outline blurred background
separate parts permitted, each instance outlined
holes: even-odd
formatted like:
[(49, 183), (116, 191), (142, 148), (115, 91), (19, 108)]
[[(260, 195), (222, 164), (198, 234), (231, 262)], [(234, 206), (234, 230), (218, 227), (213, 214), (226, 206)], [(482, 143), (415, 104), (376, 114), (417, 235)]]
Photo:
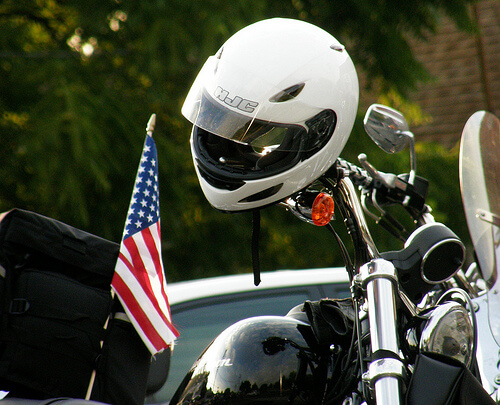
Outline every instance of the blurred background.
[[(208, 56), (214, 54), (226, 39), (242, 27), (268, 17), (300, 18), (324, 28), (345, 44), (357, 68), (362, 90), (358, 121), (342, 157), (354, 162), (361, 151), (382, 171), (401, 173), (409, 171), (409, 151), (391, 157), (376, 147), (362, 129), (362, 117), (370, 103), (381, 102), (404, 112), (417, 138), (418, 173), (431, 181), (429, 201), (437, 219), (449, 225), (470, 246), (460, 195), (458, 176), (459, 135), (468, 117), (477, 110), (485, 109), (500, 114), (500, 2), (496, 0), (421, 0), (407, 3), (396, 0), (230, 0), (1, 0), (0, 5), (0, 211), (17, 207), (41, 213), (111, 240), (120, 242), (149, 115), (157, 113), (155, 136), (159, 158), (163, 257), (168, 281), (250, 271), (251, 214), (223, 214), (211, 208), (199, 189), (189, 150), (190, 127), (179, 111), (192, 81)], [(321, 267), (342, 264), (334, 239), (326, 230), (300, 222), (278, 207), (269, 207), (262, 212), (261, 261), (262, 270)], [(399, 249), (400, 244), (384, 232), (372, 228), (380, 250)], [(339, 232), (343, 225), (338, 218), (335, 225)]]

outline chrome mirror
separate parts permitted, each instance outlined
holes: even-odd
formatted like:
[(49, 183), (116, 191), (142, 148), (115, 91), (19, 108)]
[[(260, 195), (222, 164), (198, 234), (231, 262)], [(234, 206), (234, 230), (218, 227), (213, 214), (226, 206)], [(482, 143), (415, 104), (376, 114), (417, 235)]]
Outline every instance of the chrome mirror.
[(396, 153), (400, 151), (405, 147), (407, 143), (410, 143), (410, 159), (411, 169), (409, 179), (409, 184), (414, 184), (414, 180), (416, 173), (416, 158), (414, 137), (413, 133), (409, 130), (409, 126), (405, 118), (402, 113), (392, 108), (379, 104), (373, 104), (368, 109), (364, 118), (364, 126), (365, 130), (373, 141), (383, 150), (388, 153)]
[(398, 111), (386, 106), (378, 104), (373, 104), (368, 109), (364, 118), (364, 128), (373, 141), (382, 149), (388, 153), (396, 153), (402, 150), (408, 142), (408, 138), (409, 127), (407, 122), (403, 115)]

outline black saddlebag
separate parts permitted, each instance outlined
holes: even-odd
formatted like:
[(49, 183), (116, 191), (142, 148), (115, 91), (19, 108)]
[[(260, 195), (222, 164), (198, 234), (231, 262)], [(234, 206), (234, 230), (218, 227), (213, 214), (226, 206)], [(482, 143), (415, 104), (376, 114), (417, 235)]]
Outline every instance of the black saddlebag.
[[(135, 366), (134, 361), (123, 366), (114, 364), (114, 358), (105, 358), (110, 348), (123, 347), (122, 341), (139, 339), (133, 328), (119, 329), (115, 326), (105, 331), (104, 326), (113, 308), (110, 286), (119, 250), (119, 245), (46, 217), (27, 211), (16, 209), (7, 213), (0, 223), (0, 300), (2, 307), (0, 322), (0, 389), (11, 392), (12, 396), (41, 399), (55, 397), (84, 398), (94, 369), (102, 371), (97, 377), (98, 395), (93, 392), (93, 400), (100, 400), (99, 396), (110, 396), (101, 383), (110, 376), (105, 373), (111, 369), (117, 374), (112, 382), (106, 385), (106, 390), (123, 391), (122, 395), (137, 399), (128, 404), (141, 403), (139, 398), (144, 396), (147, 374), (143, 365), (149, 362), (150, 356), (145, 346), (130, 352), (130, 346), (121, 351), (123, 364), (127, 359), (136, 360), (138, 352), (142, 354), (140, 361), (142, 373), (135, 386), (119, 378), (119, 373), (127, 373), (126, 367), (131, 368)], [(105, 370), (100, 364), (106, 364)]]
[[(65, 396), (84, 398), (97, 359), (100, 353), (100, 343), (104, 338), (104, 326), (110, 309), (110, 297), (109, 292), (86, 286), (63, 275), (29, 268), (19, 270), (12, 281), (12, 296), (3, 315), (3, 323), (0, 339), (2, 346), (0, 357), (0, 375), (6, 380), (3, 389), (22, 396), (22, 392), (14, 392), (26, 387), (49, 396)], [(8, 381), (16, 384), (10, 387)]]
[(406, 405), (493, 405), (496, 403), (483, 388), (481, 384), (467, 368), (460, 362), (452, 358), (434, 353), (420, 353), (417, 357), (415, 368), (406, 395)]

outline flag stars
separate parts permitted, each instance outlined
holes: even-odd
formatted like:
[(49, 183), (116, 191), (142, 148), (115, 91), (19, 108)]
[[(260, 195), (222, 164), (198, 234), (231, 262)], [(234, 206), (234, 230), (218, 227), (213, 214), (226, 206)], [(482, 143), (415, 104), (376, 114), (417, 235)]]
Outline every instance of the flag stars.
[[(158, 165), (154, 144), (145, 146), (137, 174), (127, 220), (125, 225), (127, 237), (150, 226), (159, 220), (159, 198), (158, 175), (157, 167)], [(146, 143), (150, 142), (149, 138)]]

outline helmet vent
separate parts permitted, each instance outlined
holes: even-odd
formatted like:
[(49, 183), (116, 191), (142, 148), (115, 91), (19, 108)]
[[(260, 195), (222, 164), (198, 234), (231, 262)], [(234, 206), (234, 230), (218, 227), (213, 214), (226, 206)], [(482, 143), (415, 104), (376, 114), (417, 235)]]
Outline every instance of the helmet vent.
[(269, 99), (270, 102), (277, 102), (275, 103), (283, 102), (287, 101), (296, 97), (303, 89), (305, 85), (305, 83), (299, 83), (281, 91)]
[(345, 46), (340, 44), (333, 44), (329, 47), (335, 51), (339, 52), (343, 52), (345, 50)]

